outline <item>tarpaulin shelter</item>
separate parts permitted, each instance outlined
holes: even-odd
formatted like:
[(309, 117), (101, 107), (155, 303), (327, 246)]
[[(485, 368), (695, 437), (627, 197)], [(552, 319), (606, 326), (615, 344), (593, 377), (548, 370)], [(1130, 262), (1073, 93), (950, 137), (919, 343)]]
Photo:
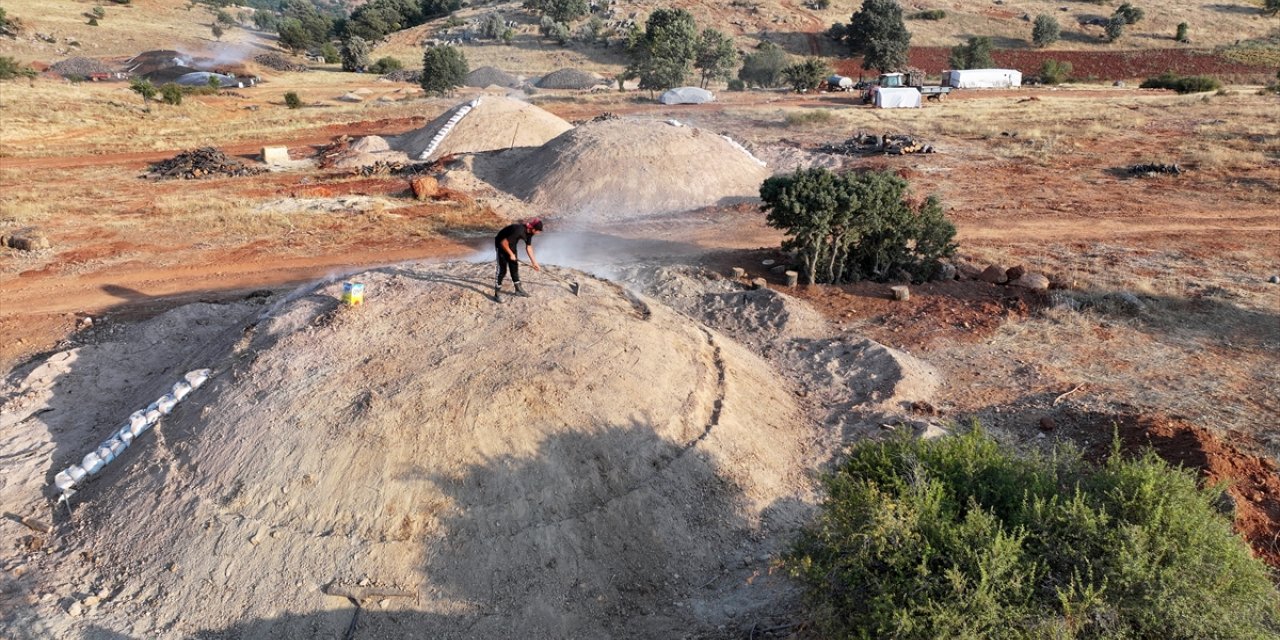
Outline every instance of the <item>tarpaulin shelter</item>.
[(921, 95), (918, 89), (912, 87), (898, 88), (885, 88), (881, 87), (875, 92), (874, 105), (879, 108), (921, 108)]
[(1007, 88), (1020, 86), (1022, 78), (1021, 72), (1011, 69), (970, 69), (966, 70), (949, 70), (943, 72), (943, 84), (956, 88)]
[(711, 102), (715, 100), (714, 95), (709, 91), (696, 87), (682, 87), (671, 89), (663, 93), (659, 99), (660, 103), (667, 105), (682, 104), (701, 104)]

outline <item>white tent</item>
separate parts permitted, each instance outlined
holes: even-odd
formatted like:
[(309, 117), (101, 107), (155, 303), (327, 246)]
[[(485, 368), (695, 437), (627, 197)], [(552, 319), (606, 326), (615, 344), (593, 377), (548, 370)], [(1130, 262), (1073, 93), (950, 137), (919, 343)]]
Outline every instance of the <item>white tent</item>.
[(957, 88), (1000, 88), (1017, 87), (1021, 85), (1021, 74), (1018, 70), (1006, 69), (970, 69), (968, 70), (952, 70), (943, 72), (943, 84)]
[(875, 106), (879, 108), (921, 108), (921, 95), (918, 89), (912, 87), (900, 88), (885, 88), (881, 87), (875, 93)]
[(700, 104), (714, 101), (716, 97), (709, 91), (696, 87), (681, 87), (671, 89), (663, 93), (659, 99), (660, 103), (667, 105), (682, 104)]

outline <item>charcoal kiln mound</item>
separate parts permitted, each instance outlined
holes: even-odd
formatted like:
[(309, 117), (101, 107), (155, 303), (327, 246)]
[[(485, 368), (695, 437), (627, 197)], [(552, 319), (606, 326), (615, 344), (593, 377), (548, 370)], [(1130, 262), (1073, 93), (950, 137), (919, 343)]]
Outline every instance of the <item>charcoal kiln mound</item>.
[(524, 147), (538, 147), (573, 127), (568, 122), (540, 108), (518, 100), (499, 96), (483, 96), (474, 100), (459, 104), (419, 130), (406, 134), (398, 140), (397, 147), (412, 159), (428, 161), (452, 154), (469, 153)]
[[(94, 629), (188, 637), (341, 637), (355, 614), (349, 600), (331, 593), (374, 593), (357, 623), (359, 637), (672, 637), (709, 632), (773, 603), (792, 588), (768, 574), (768, 560), (809, 512), (812, 425), (768, 364), (732, 340), (663, 306), (605, 281), (552, 267), (524, 278), (532, 297), (491, 300), (491, 264), (391, 267), (354, 276), (366, 286), (363, 306), (342, 305), (340, 283), (327, 284), (283, 302), (244, 332), (235, 332), (209, 378), (150, 433), (76, 496), (76, 528), (69, 533), (68, 548), (93, 548), (94, 572), (111, 582), (116, 605), (95, 613)], [(552, 275), (584, 281), (578, 297)]]
[(713, 132), (672, 121), (621, 118), (583, 124), (562, 134), (511, 166), (501, 164), (501, 159), (476, 162), (477, 176), (561, 219), (585, 226), (651, 215), (691, 210), (707, 206), (731, 204), (758, 197), (760, 185), (770, 173), (763, 164), (735, 142)]

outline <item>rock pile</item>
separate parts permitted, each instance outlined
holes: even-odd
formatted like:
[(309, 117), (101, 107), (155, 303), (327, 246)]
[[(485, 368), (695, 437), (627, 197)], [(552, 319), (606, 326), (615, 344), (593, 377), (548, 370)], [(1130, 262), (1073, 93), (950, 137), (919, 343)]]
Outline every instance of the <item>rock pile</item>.
[(893, 134), (877, 135), (860, 133), (842, 142), (824, 144), (816, 150), (822, 153), (841, 155), (864, 155), (880, 153), (900, 155), (914, 153), (934, 153), (935, 149), (930, 145), (919, 141), (911, 136), (902, 134)]
[(264, 168), (249, 166), (228, 156), (214, 147), (205, 147), (181, 153), (173, 158), (152, 164), (147, 176), (156, 179), (197, 179), (217, 177), (232, 177), (256, 175), (265, 172)]
[(567, 68), (555, 71), (542, 77), (536, 84), (537, 88), (548, 89), (589, 89), (597, 85), (605, 83), (603, 77), (597, 74), (575, 69)]
[(1174, 175), (1179, 175), (1184, 171), (1179, 165), (1175, 164), (1145, 163), (1133, 165), (1127, 168), (1128, 174), (1132, 176), (1153, 175), (1157, 174)]
[(88, 78), (91, 74), (112, 73), (117, 70), (100, 61), (84, 57), (72, 57), (52, 65), (49, 70), (65, 78)]
[(297, 72), (310, 70), (307, 65), (295, 62), (283, 55), (278, 53), (264, 53), (254, 57), (255, 62), (263, 66), (274, 70), (286, 72)]

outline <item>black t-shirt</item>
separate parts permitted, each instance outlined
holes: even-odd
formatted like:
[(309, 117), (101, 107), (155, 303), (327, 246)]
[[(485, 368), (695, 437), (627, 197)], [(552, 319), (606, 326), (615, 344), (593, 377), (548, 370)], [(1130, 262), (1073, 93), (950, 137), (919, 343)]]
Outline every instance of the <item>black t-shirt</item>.
[(495, 238), (495, 245), (500, 248), (502, 240), (507, 240), (512, 252), (515, 253), (517, 249), (517, 243), (522, 240), (526, 243), (526, 247), (532, 245), (532, 239), (523, 223), (515, 223), (503, 228)]

